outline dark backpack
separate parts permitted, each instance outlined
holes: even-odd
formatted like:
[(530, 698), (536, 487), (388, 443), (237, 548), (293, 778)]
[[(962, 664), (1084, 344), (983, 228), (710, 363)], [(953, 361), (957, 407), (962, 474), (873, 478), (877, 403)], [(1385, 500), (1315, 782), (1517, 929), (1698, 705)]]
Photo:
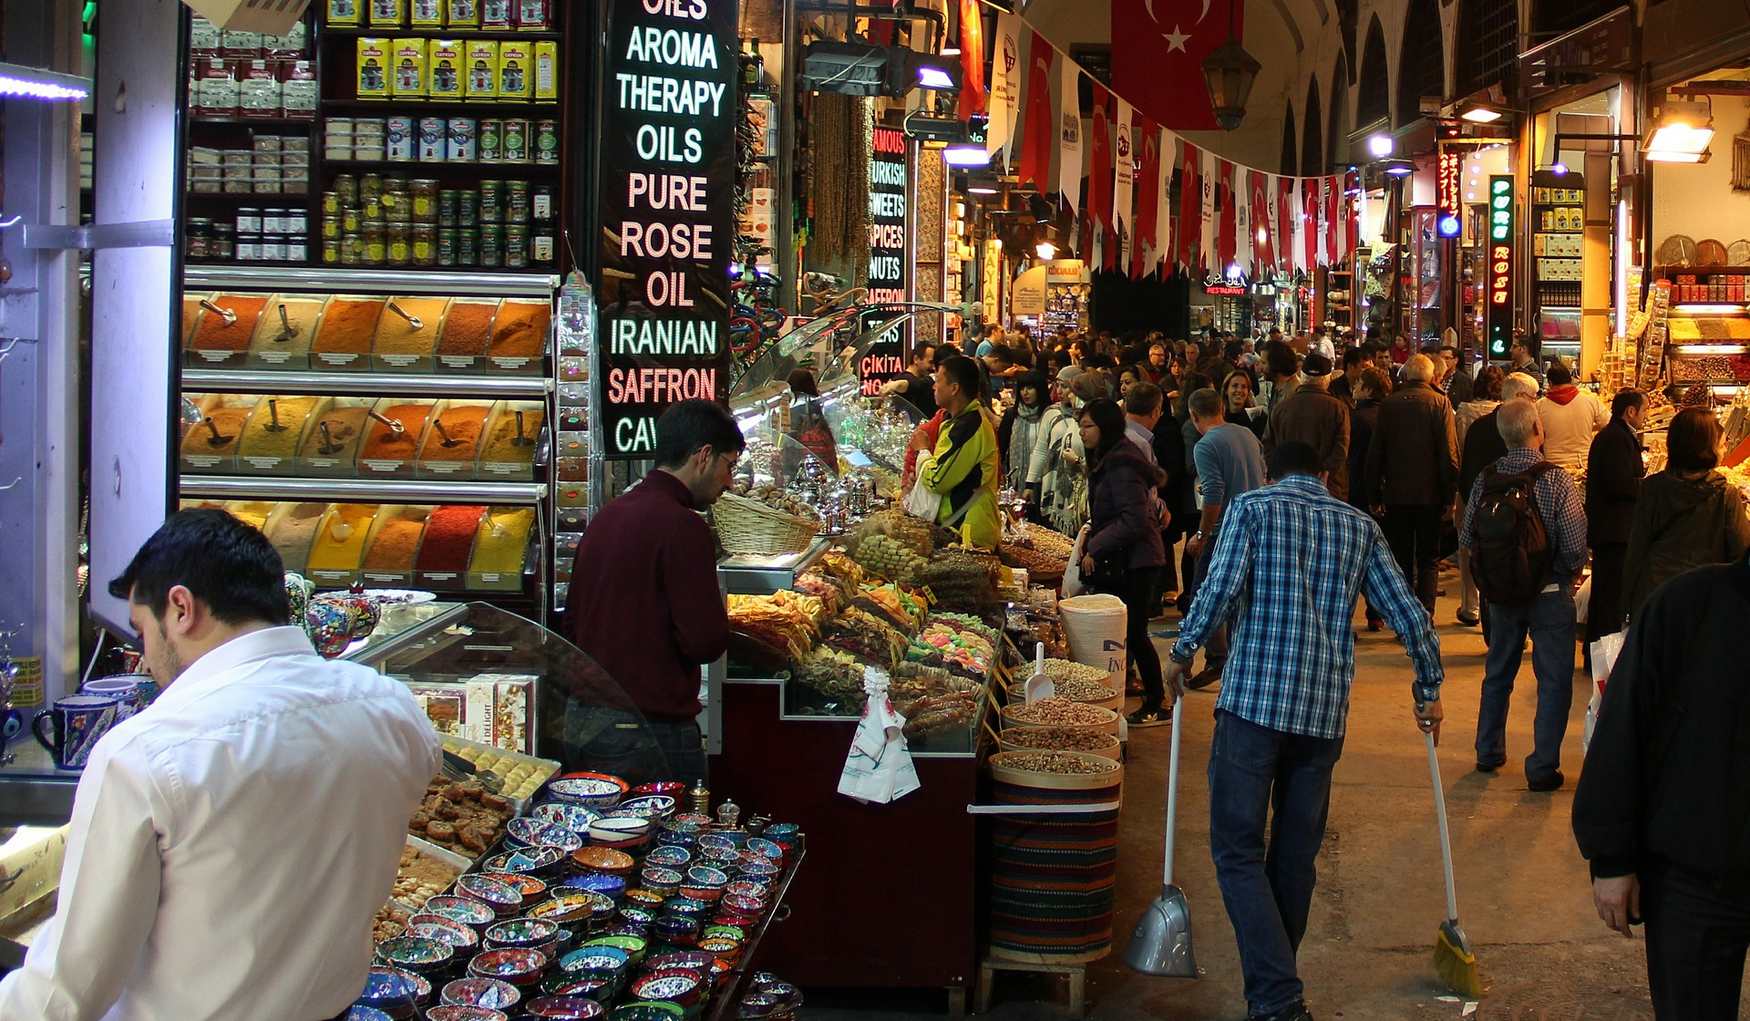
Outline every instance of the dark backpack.
[(1535, 491), (1536, 479), (1557, 466), (1545, 460), (1517, 473), (1502, 473), (1493, 465), (1484, 470), (1480, 495), (1472, 523), (1474, 542), (1471, 554), (1471, 569), (1479, 592), (1490, 602), (1505, 606), (1526, 606), (1534, 601), (1549, 580), (1553, 553), (1544, 521), (1539, 512)]

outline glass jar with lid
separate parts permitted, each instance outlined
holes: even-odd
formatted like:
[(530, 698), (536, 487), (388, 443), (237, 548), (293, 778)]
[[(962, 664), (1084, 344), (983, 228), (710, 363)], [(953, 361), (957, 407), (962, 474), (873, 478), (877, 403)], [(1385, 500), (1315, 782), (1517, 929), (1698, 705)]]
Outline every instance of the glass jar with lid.
[(411, 197), (411, 220), (416, 223), (435, 223), (437, 219), (439, 198), (438, 181), (430, 179), (415, 179), (410, 184), (409, 193)]
[(369, 220), (364, 222), (361, 234), (363, 242), (363, 262), (367, 265), (383, 265), (387, 258), (387, 224), (380, 220)]

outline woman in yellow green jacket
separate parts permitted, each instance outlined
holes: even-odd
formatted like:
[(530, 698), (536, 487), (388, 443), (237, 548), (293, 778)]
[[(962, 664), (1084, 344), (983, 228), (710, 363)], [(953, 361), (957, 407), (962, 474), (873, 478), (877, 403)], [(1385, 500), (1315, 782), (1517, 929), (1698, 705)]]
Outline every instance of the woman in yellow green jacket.
[(966, 546), (994, 551), (1002, 536), (996, 496), (1002, 471), (996, 433), (979, 400), (981, 388), (977, 365), (970, 359), (958, 356), (943, 363), (936, 371), (935, 396), (945, 415), (932, 460), (922, 468), (921, 480), (928, 490), (943, 496), (936, 523), (948, 527), (957, 527)]

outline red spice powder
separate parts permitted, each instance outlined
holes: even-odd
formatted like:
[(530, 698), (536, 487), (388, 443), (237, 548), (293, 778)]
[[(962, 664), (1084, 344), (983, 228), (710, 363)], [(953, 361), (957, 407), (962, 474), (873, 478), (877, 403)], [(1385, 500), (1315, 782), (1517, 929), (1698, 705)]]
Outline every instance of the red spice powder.
[(497, 310), (496, 303), (460, 302), (453, 303), (444, 322), (436, 350), (436, 354), (462, 356), (483, 354), (492, 331), (492, 322)]
[(393, 405), (382, 412), (384, 416), (401, 423), (405, 431), (397, 435), (384, 423), (374, 421), (358, 456), (365, 460), (410, 460), (417, 450), (421, 431), (432, 408), (430, 403)]
[(427, 518), (424, 541), (419, 552), (416, 567), (420, 572), (462, 572), (466, 570), (479, 524), (487, 509), (483, 506), (455, 505), (438, 507)]
[(312, 346), (312, 351), (324, 353), (369, 353), (384, 303), (382, 299), (337, 299), (330, 300), (321, 323), (320, 330)]
[(495, 323), (488, 354), (495, 357), (536, 357), (542, 353), (546, 345), (551, 309), (545, 304), (506, 302), (502, 307)]
[(224, 316), (209, 310), (201, 317), (191, 346), (198, 350), (225, 351), (247, 351), (258, 318), (267, 301), (267, 297), (224, 295), (213, 299), (212, 304), (235, 313), (234, 321), (228, 323)]

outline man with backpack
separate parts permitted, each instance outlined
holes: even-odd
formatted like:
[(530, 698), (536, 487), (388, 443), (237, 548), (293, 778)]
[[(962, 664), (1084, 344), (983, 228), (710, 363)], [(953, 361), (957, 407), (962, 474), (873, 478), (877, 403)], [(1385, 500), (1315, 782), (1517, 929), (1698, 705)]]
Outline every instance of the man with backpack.
[(1586, 553), (1586, 520), (1572, 477), (1542, 457), (1543, 429), (1536, 404), (1515, 399), (1501, 404), (1495, 417), (1509, 452), (1481, 473), (1471, 490), (1460, 532), (1460, 543), (1470, 551), (1472, 572), (1490, 614), (1491, 641), (1488, 647), (1476, 738), (1477, 770), (1492, 773), (1506, 761), (1505, 729), (1510, 698), (1521, 662), (1525, 635), (1530, 634), (1538, 696), (1533, 750), (1524, 763), (1529, 789), (1542, 792), (1558, 790), (1565, 781), (1558, 765), (1573, 692), (1576, 623), (1573, 596)]

